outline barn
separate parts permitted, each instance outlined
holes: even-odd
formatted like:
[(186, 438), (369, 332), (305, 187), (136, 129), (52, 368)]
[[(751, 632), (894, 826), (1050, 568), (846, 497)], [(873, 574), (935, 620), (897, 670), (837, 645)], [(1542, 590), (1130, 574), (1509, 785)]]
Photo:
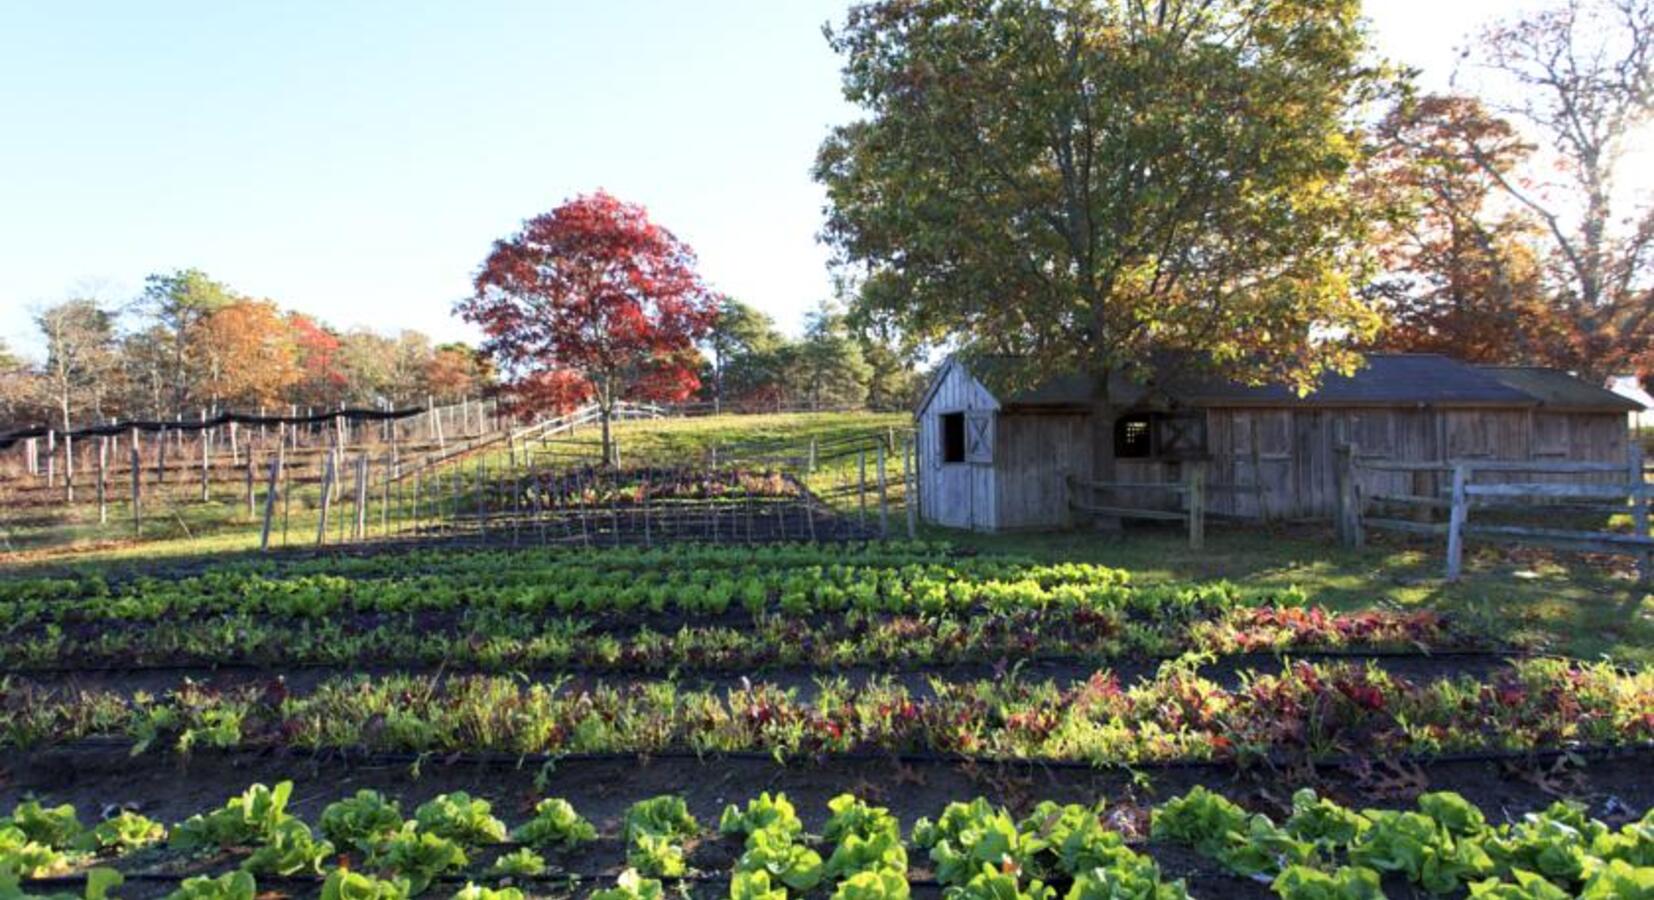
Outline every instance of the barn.
[[(1331, 520), (1337, 507), (1337, 454), (1351, 444), (1363, 460), (1426, 462), (1454, 459), (1625, 461), (1629, 413), (1639, 411), (1636, 402), (1557, 370), (1537, 367), (1477, 366), (1434, 354), (1372, 354), (1353, 376), (1327, 376), (1315, 392), (1303, 397), (1286, 388), (1204, 380), (1142, 385), (1119, 379), (1110, 392), (1123, 409), (1113, 434), (1119, 483), (1177, 483), (1191, 464), (1201, 464), (1212, 489), (1205, 504), (1209, 515), (1244, 519)], [(1092, 479), (1088, 378), (1061, 374), (1023, 391), (996, 390), (996, 360), (953, 358), (936, 372), (916, 407), (917, 458), (921, 517), (932, 524), (983, 531), (1053, 529), (1071, 526), (1071, 485)], [(1166, 500), (1152, 490), (1118, 492), (1114, 502), (1146, 506)], [(1363, 485), (1373, 493), (1433, 490), (1434, 485)]]

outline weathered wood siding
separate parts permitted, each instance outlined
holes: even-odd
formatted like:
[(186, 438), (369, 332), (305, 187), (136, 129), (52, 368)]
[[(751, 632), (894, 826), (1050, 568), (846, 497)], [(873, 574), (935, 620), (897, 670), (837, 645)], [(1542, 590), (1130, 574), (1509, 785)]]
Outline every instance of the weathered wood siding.
[(995, 467), (997, 526), (998, 530), (1030, 530), (1064, 528), (1070, 524), (1068, 478), (1089, 480), (1091, 471), (1091, 439), (1088, 416), (1075, 413), (1041, 413), (1001, 412), (997, 418)]
[[(1263, 506), (1271, 518), (1325, 518), (1334, 514), (1337, 501), (1337, 447), (1354, 442), (1363, 460), (1421, 462), (1451, 459), (1617, 461), (1626, 458), (1626, 430), (1622, 415), (1587, 413), (1541, 413), (1517, 409), (1332, 408), (1328, 409), (1212, 409), (1208, 411), (1208, 446), (1211, 456), (1209, 483), (1248, 486), (1263, 482)], [(1363, 471), (1360, 488), (1365, 496), (1416, 496), (1437, 494), (1446, 479), (1434, 473)], [(1258, 515), (1257, 494), (1220, 488), (1210, 491), (1209, 508), (1215, 513), (1252, 518)], [(1512, 475), (1506, 480), (1535, 480), (1527, 475)]]
[(920, 462), (920, 514), (925, 521), (950, 527), (990, 531), (998, 528), (994, 459), (1000, 448), (992, 447), (989, 459), (959, 463), (944, 463), (940, 416), (947, 413), (960, 412), (995, 415), (999, 407), (995, 398), (960, 365), (950, 363), (923, 408), (918, 411), (916, 423), (917, 451)]
[[(1354, 442), (1363, 461), (1439, 462), (1451, 459), (1625, 461), (1629, 428), (1624, 414), (1524, 409), (1394, 407), (1334, 408), (1214, 408), (1206, 409), (1208, 508), (1215, 515), (1247, 518), (1330, 519), (1337, 509), (1339, 448)], [(1091, 479), (1091, 433), (1089, 417), (1079, 412), (1002, 410), (993, 396), (960, 365), (950, 364), (917, 416), (921, 516), (929, 523), (986, 531), (1059, 528), (1070, 525), (1068, 478)], [(1365, 497), (1439, 496), (1447, 481), (1440, 473), (1362, 471), (1360, 488)], [(1169, 460), (1119, 460), (1117, 480), (1150, 483), (1175, 482), (1184, 478), (1184, 465)], [(955, 412), (968, 414), (967, 462), (944, 463), (940, 415)], [(1136, 490), (1093, 498), (1111, 505), (1173, 508), (1181, 502), (1174, 494)], [(1490, 473), (1479, 480), (1536, 480), (1531, 475)]]

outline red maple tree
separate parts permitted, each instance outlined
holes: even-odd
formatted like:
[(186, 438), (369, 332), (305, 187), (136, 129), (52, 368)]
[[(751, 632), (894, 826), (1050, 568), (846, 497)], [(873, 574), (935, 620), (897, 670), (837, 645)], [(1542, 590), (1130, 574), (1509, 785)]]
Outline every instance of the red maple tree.
[(481, 349), (497, 363), (507, 395), (517, 411), (566, 410), (588, 401), (601, 410), (604, 460), (615, 461), (609, 426), (615, 404), (622, 400), (673, 401), (685, 399), (699, 387), (694, 342), (709, 331), (716, 313), (716, 303), (696, 272), (694, 251), (668, 231), (650, 220), (645, 209), (600, 191), (574, 198), (550, 212), (528, 220), (517, 234), (497, 242), (474, 281), (474, 295), (455, 304), (458, 315), (481, 327), (487, 337)]

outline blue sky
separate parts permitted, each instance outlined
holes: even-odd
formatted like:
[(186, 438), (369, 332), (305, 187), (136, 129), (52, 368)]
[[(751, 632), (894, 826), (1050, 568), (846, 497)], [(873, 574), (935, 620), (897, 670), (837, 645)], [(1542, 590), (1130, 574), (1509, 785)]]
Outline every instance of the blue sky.
[[(600, 187), (639, 203), (697, 249), (708, 280), (796, 329), (804, 311), (829, 293), (824, 250), (815, 243), (823, 197), (808, 175), (814, 152), (829, 126), (854, 114), (838, 96), (837, 62), (821, 36), (822, 23), (842, 17), (844, 0), (646, 0), (507, 2), (60, 3), (3, 1), (0, 20), (0, 338), (33, 352), (32, 310), (86, 290), (114, 303), (134, 297), (146, 273), (195, 266), (247, 293), (313, 313), (340, 327), (417, 328), (442, 339), (470, 336), (448, 312), (492, 242), (568, 196)], [(1383, 52), (1445, 78), (1453, 44), (1487, 16), (1511, 8), (1504, 0), (1367, 0)]]

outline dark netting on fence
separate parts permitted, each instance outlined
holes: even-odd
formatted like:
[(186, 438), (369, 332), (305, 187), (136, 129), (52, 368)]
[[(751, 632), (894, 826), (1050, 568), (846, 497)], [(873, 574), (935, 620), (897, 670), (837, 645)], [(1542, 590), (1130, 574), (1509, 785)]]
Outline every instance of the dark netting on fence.
[(399, 410), (380, 410), (349, 408), (309, 415), (265, 415), (242, 413), (223, 413), (198, 421), (133, 420), (64, 431), (46, 426), (37, 426), (12, 431), (0, 436), (0, 450), (8, 449), (20, 442), (32, 438), (41, 438), (53, 433), (60, 437), (78, 438), (122, 435), (134, 431), (149, 432), (196, 431), (220, 427), (233, 423), (245, 425), (295, 425), (328, 424), (340, 419), (351, 422), (374, 422), (405, 419), (428, 412), (425, 408), (416, 407)]

